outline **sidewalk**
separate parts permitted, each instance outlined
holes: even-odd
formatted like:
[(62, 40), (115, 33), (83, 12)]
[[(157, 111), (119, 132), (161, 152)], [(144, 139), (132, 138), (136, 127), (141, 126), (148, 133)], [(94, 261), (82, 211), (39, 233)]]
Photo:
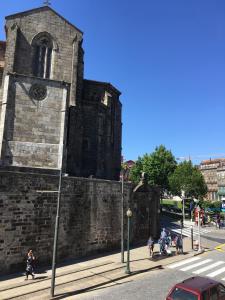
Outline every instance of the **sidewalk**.
[(194, 226), (195, 224), (195, 222), (188, 219), (186, 220), (184, 220), (184, 225), (189, 226)]
[[(98, 289), (124, 283), (149, 275), (151, 271), (162, 268), (167, 265), (179, 260), (185, 259), (196, 254), (197, 253), (191, 250), (191, 242), (188, 238), (184, 238), (184, 255), (175, 255), (175, 248), (172, 247), (173, 256), (160, 256), (158, 253), (158, 245), (156, 245), (154, 250), (156, 254), (153, 259), (149, 259), (149, 255), (147, 246), (132, 249), (130, 255), (130, 264), (131, 274), (129, 275), (125, 274), (126, 263), (122, 264), (120, 261), (122, 257), (120, 253), (106, 255), (96, 258), (83, 260), (75, 263), (71, 263), (57, 269), (56, 274), (56, 282), (55, 295), (54, 299), (81, 299), (83, 295), (91, 294), (94, 292), (96, 295)], [(36, 279), (32, 280), (24, 281), (25, 277), (20, 274), (10, 279), (6, 277), (0, 277), (0, 300), (13, 299), (38, 299), (40, 300), (51, 299), (50, 295), (51, 277), (51, 270), (47, 270), (36, 274)], [(126, 251), (125, 253), (125, 260), (126, 258)]]

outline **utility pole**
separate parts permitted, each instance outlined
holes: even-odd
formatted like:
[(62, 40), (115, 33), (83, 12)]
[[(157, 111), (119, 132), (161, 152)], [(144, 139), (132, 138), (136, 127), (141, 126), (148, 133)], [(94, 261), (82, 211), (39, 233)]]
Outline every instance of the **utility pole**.
[[(54, 297), (55, 281), (56, 265), (57, 247), (58, 238), (59, 226), (60, 211), (61, 197), (61, 192), (62, 174), (62, 165), (61, 167), (59, 177), (58, 195), (57, 202), (57, 209), (55, 225), (54, 241), (53, 250), (52, 269), (51, 288), (51, 297)], [(62, 154), (63, 156), (63, 153)]]
[(55, 223), (55, 227), (54, 240), (53, 249), (52, 268), (51, 288), (51, 295), (52, 299), (54, 297), (55, 283), (56, 263), (57, 251), (57, 247), (59, 231), (60, 208), (61, 204), (61, 191), (63, 170), (64, 160), (64, 152), (66, 147), (67, 129), (67, 119), (66, 112), (67, 114), (66, 104), (65, 106), (65, 110), (61, 110), (62, 114), (64, 113), (63, 135), (63, 138), (61, 152), (62, 150), (61, 157), (61, 162), (59, 176), (58, 192), (57, 203), (56, 219)]
[(183, 252), (183, 231), (182, 233), (183, 225), (183, 220), (182, 219), (180, 220), (181, 226), (181, 236), (182, 250), (182, 254)]

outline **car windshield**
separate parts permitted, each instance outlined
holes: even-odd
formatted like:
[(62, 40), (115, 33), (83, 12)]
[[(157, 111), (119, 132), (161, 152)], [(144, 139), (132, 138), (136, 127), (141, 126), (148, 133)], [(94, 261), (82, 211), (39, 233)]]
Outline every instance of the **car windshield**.
[(198, 296), (194, 294), (191, 292), (184, 290), (180, 288), (175, 288), (175, 290), (171, 293), (170, 298), (174, 300), (198, 300)]

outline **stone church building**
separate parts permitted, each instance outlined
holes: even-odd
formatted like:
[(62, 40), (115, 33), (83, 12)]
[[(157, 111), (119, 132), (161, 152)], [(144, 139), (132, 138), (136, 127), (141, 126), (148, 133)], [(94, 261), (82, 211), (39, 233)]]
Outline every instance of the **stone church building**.
[(0, 41), (0, 158), (1, 166), (6, 167), (12, 166), (17, 167), (56, 169), (63, 167), (63, 171), (73, 176), (82, 177), (90, 177), (114, 180), (118, 180), (121, 163), (121, 104), (119, 97), (121, 93), (110, 83), (84, 79), (84, 52), (82, 46), (83, 32), (73, 25), (48, 6), (38, 8), (7, 16), (5, 25), (6, 41)]
[[(28, 249), (33, 249), (37, 256), (39, 265), (50, 265), (52, 258), (54, 235), (58, 196), (61, 200), (59, 219), (59, 234), (57, 250), (57, 262), (69, 259), (87, 256), (92, 254), (120, 248), (122, 227), (126, 238), (127, 221), (126, 212), (129, 207), (133, 211), (131, 240), (135, 243), (145, 242), (149, 236), (158, 237), (160, 226), (160, 211), (159, 192), (157, 188), (148, 186), (144, 180), (135, 190), (132, 183), (119, 181), (121, 162), (121, 113), (120, 92), (109, 83), (84, 79), (84, 52), (82, 46), (82, 32), (49, 7), (46, 6), (11, 15), (6, 18), (6, 41), (0, 41), (0, 251), (0, 275), (24, 270), (24, 256)], [(62, 176), (62, 185), (58, 169), (70, 176)], [(122, 224), (122, 214), (124, 214), (124, 223)]]

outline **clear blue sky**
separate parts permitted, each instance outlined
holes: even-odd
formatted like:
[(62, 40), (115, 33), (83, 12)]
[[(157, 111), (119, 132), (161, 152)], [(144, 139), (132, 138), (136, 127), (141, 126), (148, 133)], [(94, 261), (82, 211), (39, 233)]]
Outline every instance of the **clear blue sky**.
[[(122, 92), (121, 99), (123, 106), (123, 154), (126, 159), (135, 159), (143, 154), (152, 152), (157, 145), (163, 144), (174, 153), (175, 157), (190, 156), (195, 158), (200, 155), (225, 154), (225, 140), (224, 136), (225, 126), (225, 0), (219, 0), (87, 0), (52, 0), (52, 8), (62, 15), (84, 32), (85, 68), (85, 78), (110, 82)], [(5, 39), (4, 30), (4, 16), (43, 5), (41, 0), (8, 0), (0, 2), (0, 18), (1, 22), (0, 39)]]

